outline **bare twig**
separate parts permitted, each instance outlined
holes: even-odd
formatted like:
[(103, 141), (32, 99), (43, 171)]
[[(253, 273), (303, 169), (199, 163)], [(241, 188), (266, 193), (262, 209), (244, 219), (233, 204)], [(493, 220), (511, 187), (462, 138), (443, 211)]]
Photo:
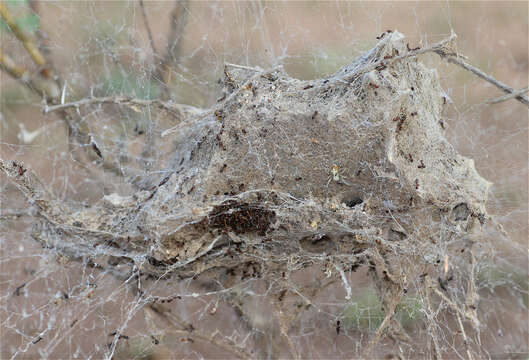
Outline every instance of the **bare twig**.
[(352, 299), (351, 298), (352, 292), (351, 286), (350, 286), (345, 274), (345, 273), (341, 266), (336, 263), (333, 263), (334, 266), (339, 273), (341, 277), (344, 287), (346, 290), (346, 295), (345, 299), (348, 300)]
[(510, 94), (502, 96), (488, 100), (484, 103), (490, 104), (494, 104), (498, 103), (512, 99), (529, 91), (529, 87), (526, 87), (515, 91)]
[(104, 104), (102, 103), (134, 106), (145, 106), (156, 105), (166, 110), (170, 111), (183, 113), (188, 112), (193, 113), (198, 112), (199, 114), (202, 110), (192, 106), (163, 101), (158, 99), (148, 100), (132, 98), (124, 96), (110, 96), (108, 97), (102, 97), (98, 98), (96, 97), (86, 98), (73, 102), (49, 106), (47, 104), (43, 109), (43, 113), (46, 114), (55, 111), (73, 107), (76, 108), (83, 106), (95, 104)]
[[(479, 77), (489, 82), (494, 85), (507, 94), (511, 94), (515, 92), (514, 89), (501, 82), (497, 80), (493, 77), (483, 72), (479, 69), (471, 65), (466, 62), (458, 55), (443, 55), (439, 54), (443, 57), (447, 57), (446, 58), (448, 62), (456, 64), (473, 73)], [(526, 96), (520, 95), (516, 95), (515, 98), (522, 103), (529, 107), (529, 100)]]
[[(22, 66), (15, 63), (13, 59), (11, 59), (8, 55), (4, 54), (0, 49), (0, 68), (5, 71), (14, 78), (17, 79), (21, 79), (27, 71), (25, 67)], [(1, 7), (1, 2), (0, 5)]]
[(46, 61), (44, 57), (39, 50), (38, 47), (30, 37), (18, 26), (13, 17), (4, 3), (0, 1), (0, 15), (8, 25), (10, 29), (17, 38), (23, 45), (35, 64), (40, 67), (45, 65)]
[(5, 220), (16, 219), (22, 217), (31, 215), (26, 210), (26, 212), (22, 212), (6, 213), (0, 214), (0, 220)]
[(156, 58), (159, 56), (155, 46), (154, 42), (150, 25), (147, 16), (144, 5), (144, 1), (140, 0), (139, 2), (140, 8), (146, 29), (148, 34), (149, 40), (150, 45), (153, 52), (153, 57)]
[(174, 328), (170, 332), (186, 335), (189, 338), (195, 338), (212, 344), (235, 355), (239, 358), (244, 359), (249, 359), (253, 357), (243, 349), (237, 346), (231, 341), (227, 339), (222, 342), (219, 341), (214, 338), (216, 334), (210, 335), (202, 334), (199, 330), (195, 329), (192, 325), (183, 321), (177, 316), (168, 310), (161, 306), (156, 304), (152, 304), (148, 308), (157, 314)]
[(468, 338), (467, 338), (465, 330), (462, 322), (459, 313), (456, 313), (456, 316), (458, 323), (463, 339), (464, 344), (466, 349), (468, 358), (469, 360), (473, 360), (473, 358), (470, 350)]
[[(435, 355), (436, 360), (441, 360), (442, 358), (440, 348), (438, 341), (438, 335), (434, 323), (433, 319), (434, 315), (433, 313), (431, 301), (431, 289), (429, 286), (425, 286), (424, 289), (425, 295), (428, 311), (427, 315), (428, 319), (428, 329), (431, 333), (429, 337), (433, 340)], [(432, 317), (432, 319), (429, 318)]]
[(288, 334), (289, 329), (290, 327), (287, 320), (285, 315), (278, 308), (277, 314), (280, 325), (279, 324), (280, 332), (282, 335), (286, 340), (289, 348), (289, 351), (293, 359), (299, 359), (299, 356), (291, 337)]
[(164, 85), (166, 94), (166, 96), (171, 79), (171, 68), (179, 63), (180, 59), (180, 50), (183, 36), (183, 32), (187, 22), (187, 14), (188, 0), (176, 0), (174, 7), (171, 13), (170, 27), (166, 51), (162, 60), (158, 67), (157, 73)]
[[(39, 26), (39, 28), (36, 32), (37, 43), (40, 51), (45, 56), (48, 63), (50, 63), (49, 54), (49, 45), (48, 40), (49, 40), (47, 36), (41, 28)], [(39, 7), (40, 1), (36, 0), (29, 0), (28, 2), (30, 7), (34, 14), (40, 17), (39, 11)]]
[(378, 343), (383, 332), (387, 327), (390, 323), (390, 321), (395, 312), (396, 307), (400, 302), (402, 296), (400, 293), (393, 297), (388, 309), (386, 311), (386, 315), (383, 321), (379, 327), (377, 331), (369, 343), (361, 357), (363, 359), (368, 359), (370, 354), (373, 349)]
[(241, 65), (229, 63), (225, 63), (225, 66), (231, 67), (239, 69), (248, 70), (256, 72), (261, 72), (264, 70), (258, 67), (252, 67)]

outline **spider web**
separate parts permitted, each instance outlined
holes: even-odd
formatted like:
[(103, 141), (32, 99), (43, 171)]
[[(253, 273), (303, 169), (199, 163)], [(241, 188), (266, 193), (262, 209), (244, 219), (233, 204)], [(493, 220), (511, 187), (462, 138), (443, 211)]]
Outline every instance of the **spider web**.
[[(402, 253), (410, 257), (398, 260), (400, 278), (407, 273), (407, 290), (394, 305), (387, 302), (380, 285), (381, 265), (362, 262), (355, 268), (340, 268), (341, 262), (307, 260), (308, 266), (276, 256), (290, 266), (285, 282), (280, 271), (261, 278), (251, 275), (269, 270), (246, 268), (231, 280), (195, 276), (142, 271), (139, 256), (130, 261), (110, 247), (74, 246), (76, 238), (66, 239), (43, 222), (36, 204), (27, 203), (19, 186), (5, 176), (0, 179), (1, 303), (1, 358), (295, 358), (340, 358), (365, 356), (371, 340), (379, 338), (367, 357), (378, 358), (517, 358), (528, 354), (528, 158), (527, 108), (515, 100), (491, 104), (486, 101), (503, 95), (497, 88), (430, 52), (417, 58), (427, 68), (436, 69), (447, 102), (442, 117), (444, 136), (460, 155), (473, 159), (478, 174), (491, 183), (485, 208), (490, 217), (477, 233), (446, 237), (436, 218), (418, 225), (433, 237)], [(79, 222), (72, 225), (86, 225), (85, 210), (104, 201), (107, 210), (143, 196), (158, 186), (154, 199), (170, 198), (161, 184), (179, 168), (181, 159), (174, 155), (187, 152), (209, 124), (189, 125), (189, 137), (161, 134), (181, 124), (184, 118), (203, 115), (229, 93), (230, 79), (282, 67), (288, 76), (308, 82), (328, 78), (375, 47), (386, 30), (399, 30), (411, 48), (429, 46), (457, 33), (457, 49), (476, 66), (517, 90), (528, 85), (527, 3), (475, 2), (471, 3), (241, 2), (80, 2), (5, 2), (20, 27), (33, 36), (56, 73), (55, 85), (43, 84), (45, 94), (63, 104), (84, 100), (80, 105), (55, 110), (19, 80), (1, 71), (0, 159), (24, 164), (22, 177), (32, 173)], [(1, 52), (36, 73), (32, 58), (4, 21), (1, 30)], [(284, 193), (275, 208), (278, 212), (324, 210), (324, 206), (308, 200), (295, 207)], [(256, 157), (232, 176), (269, 167), (268, 159)], [(328, 171), (330, 188), (347, 179), (329, 164), (328, 169), (314, 167), (315, 173)], [(239, 214), (250, 200), (237, 197), (238, 207), (216, 207), (217, 214)], [(195, 209), (191, 206), (166, 211), (171, 220), (191, 217)], [(141, 226), (142, 217), (123, 219), (124, 227)], [(323, 253), (327, 242), (317, 239), (307, 245)], [(350, 154), (368, 152), (357, 144), (346, 144)], [(77, 119), (78, 139), (64, 120)], [(289, 138), (302, 139), (305, 135), (301, 128)], [(387, 310), (393, 306), (394, 314), (386, 327)], [(256, 214), (257, 221), (267, 222), (267, 213)], [(229, 226), (237, 234), (241, 219)], [(426, 270), (419, 258), (430, 264)], [(474, 292), (480, 300), (468, 298)], [(313, 155), (308, 150), (299, 157)]]

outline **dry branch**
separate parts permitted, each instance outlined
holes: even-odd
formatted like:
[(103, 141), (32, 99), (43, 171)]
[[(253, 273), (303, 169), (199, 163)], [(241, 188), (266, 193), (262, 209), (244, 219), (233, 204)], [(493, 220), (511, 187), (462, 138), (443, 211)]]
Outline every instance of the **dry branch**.
[(164, 101), (157, 99), (150, 100), (133, 98), (125, 96), (111, 96), (99, 98), (97, 97), (86, 98), (72, 102), (54, 105), (45, 105), (42, 112), (46, 114), (48, 113), (69, 108), (79, 108), (79, 107), (97, 104), (112, 104), (134, 106), (157, 106), (168, 111), (179, 114), (182, 116), (200, 115), (204, 110), (188, 105), (179, 104), (168, 101)]
[(10, 12), (7, 7), (3, 2), (0, 2), (0, 15), (8, 25), (10, 29), (17, 38), (23, 45), (33, 61), (39, 68), (45, 65), (46, 61), (44, 57), (41, 53), (34, 41), (18, 26)]
[(159, 65), (156, 72), (157, 75), (165, 87), (166, 95), (170, 85), (172, 73), (179, 62), (181, 57), (181, 49), (184, 31), (187, 23), (188, 13), (188, 7), (189, 5), (188, 0), (175, 0), (173, 9), (170, 16), (170, 27), (167, 38), (167, 45), (165, 53), (162, 60)]

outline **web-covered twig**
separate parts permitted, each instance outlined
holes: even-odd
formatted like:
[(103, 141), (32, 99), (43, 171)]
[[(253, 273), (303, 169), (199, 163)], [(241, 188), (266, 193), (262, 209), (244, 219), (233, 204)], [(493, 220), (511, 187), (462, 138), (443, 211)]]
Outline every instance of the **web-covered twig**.
[[(465, 57), (455, 51), (455, 40), (457, 37), (455, 33), (452, 33), (450, 37), (427, 47), (412, 49), (408, 48), (408, 53), (390, 57), (386, 59), (381, 59), (374, 62), (370, 65), (362, 68), (360, 72), (354, 72), (343, 79), (350, 81), (352, 78), (364, 73), (377, 69), (381, 69), (409, 57), (415, 57), (424, 53), (433, 52), (439, 55), (444, 59), (451, 63), (455, 64), (471, 72), (494, 85), (507, 94), (511, 94), (515, 92), (515, 90), (498, 80), (465, 61)], [(529, 99), (525, 96), (522, 95), (524, 91), (520, 92), (522, 93), (512, 96), (525, 105), (529, 107)]]
[(180, 60), (181, 54), (180, 55), (184, 31), (187, 23), (188, 13), (188, 0), (175, 0), (173, 9), (170, 16), (170, 27), (167, 38), (167, 47), (164, 56), (157, 69), (156, 73), (159, 77), (165, 90), (166, 96), (171, 82), (172, 71)]
[(529, 91), (529, 87), (526, 87), (515, 91), (510, 94), (494, 98), (486, 101), (485, 103), (490, 104), (495, 104), (506, 101), (512, 99)]
[(154, 304), (149, 306), (150, 311), (151, 310), (172, 327), (167, 333), (174, 333), (183, 335), (187, 337), (187, 339), (197, 339), (213, 345), (221, 349), (229, 352), (242, 359), (250, 359), (253, 357), (246, 350), (239, 347), (227, 339), (220, 341), (215, 338), (215, 333), (211, 335), (203, 334), (199, 329), (195, 328), (192, 324), (186, 323), (179, 318), (179, 317), (169, 310), (160, 305)]
[(151, 48), (153, 52), (153, 56), (156, 60), (159, 56), (159, 55), (156, 49), (154, 41), (152, 34), (152, 32), (148, 19), (143, 0), (140, 0), (139, 3), (140, 8), (146, 29), (148, 34), (149, 42)]
[(110, 104), (127, 105), (132, 107), (137, 106), (149, 106), (153, 105), (169, 111), (173, 113), (183, 114), (187, 113), (194, 114), (200, 114), (203, 110), (189, 105), (179, 104), (169, 101), (163, 101), (159, 99), (154, 99), (150, 100), (146, 99), (139, 99), (126, 96), (110, 96), (106, 97), (95, 97), (85, 98), (77, 101), (54, 105), (45, 105), (42, 112), (46, 114), (48, 113), (69, 108), (76, 108), (96, 104)]

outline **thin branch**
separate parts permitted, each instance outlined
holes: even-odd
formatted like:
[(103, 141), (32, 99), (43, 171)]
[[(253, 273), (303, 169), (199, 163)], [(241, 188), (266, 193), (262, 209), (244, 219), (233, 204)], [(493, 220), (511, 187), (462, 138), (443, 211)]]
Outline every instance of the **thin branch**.
[(17, 38), (23, 45), (35, 64), (40, 67), (45, 65), (46, 61), (44, 57), (39, 50), (37, 45), (34, 42), (18, 25), (15, 21), (13, 17), (7, 7), (3, 2), (0, 2), (0, 17), (2, 17), (7, 24), (10, 29)]
[[(494, 85), (507, 94), (511, 94), (515, 92), (515, 90), (491, 76), (486, 74), (479, 69), (469, 64), (463, 60), (460, 56), (456, 56), (452, 55), (444, 56), (440, 54), (442, 57), (446, 57), (448, 62), (456, 64), (473, 73), (479, 77), (489, 82)], [(522, 103), (529, 107), (529, 100), (526, 96), (520, 95), (516, 95), (515, 98)]]
[(382, 334), (389, 324), (391, 319), (395, 312), (396, 307), (399, 303), (402, 296), (401, 294), (396, 295), (398, 296), (394, 296), (386, 312), (386, 315), (384, 319), (374, 336), (369, 343), (362, 356), (360, 357), (363, 359), (368, 359), (371, 352), (375, 346), (379, 341)]
[(469, 360), (473, 360), (473, 358), (470, 350), (468, 338), (467, 338), (462, 321), (461, 322), (461, 317), (458, 312), (456, 315), (457, 319), (461, 334), (462, 334), (463, 340), (467, 353), (468, 358)]
[(155, 47), (155, 46), (150, 25), (147, 16), (144, 5), (144, 1), (140, 0), (139, 2), (140, 8), (144, 22), (148, 35), (151, 48), (152, 49), (154, 58), (158, 58), (158, 53)]
[[(17, 79), (22, 79), (24, 75), (27, 71), (26, 68), (21, 65), (16, 64), (13, 59), (11, 59), (8, 55), (4, 54), (0, 49), (0, 68), (5, 71), (14, 78)], [(0, 6), (2, 5), (0, 2)]]
[(433, 341), (435, 354), (437, 360), (441, 360), (442, 358), (440, 348), (438, 341), (438, 334), (435, 327), (433, 323), (433, 319), (430, 319), (430, 313), (432, 317), (434, 317), (432, 308), (431, 299), (431, 289), (428, 285), (423, 288), (426, 296), (424, 296), (426, 300), (428, 311), (427, 315), (428, 319), (428, 329), (430, 333), (430, 337)]
[(525, 87), (525, 88), (520, 89), (509, 94), (495, 98), (488, 100), (484, 103), (490, 104), (494, 104), (498, 103), (512, 99), (529, 91), (529, 87)]
[(13, 219), (17, 219), (21, 217), (28, 216), (30, 216), (30, 213), (26, 211), (27, 212), (22, 212), (6, 213), (0, 214), (0, 220), (3, 221)]
[(345, 299), (348, 300), (352, 299), (351, 298), (352, 292), (351, 286), (349, 284), (344, 271), (341, 266), (340, 267), (337, 263), (333, 263), (333, 264), (336, 269), (340, 274), (344, 287), (346, 290), (346, 295)]
[(225, 66), (236, 68), (240, 69), (253, 71), (256, 72), (263, 72), (263, 69), (262, 69), (258, 67), (252, 67), (241, 65), (229, 63), (225, 63)]
[(153, 304), (148, 307), (151, 310), (162, 318), (173, 328), (170, 332), (184, 334), (189, 338), (193, 338), (208, 342), (216, 346), (233, 354), (242, 359), (249, 359), (253, 357), (243, 349), (236, 346), (232, 341), (227, 339), (223, 342), (214, 339), (216, 333), (210, 336), (203, 334), (192, 326), (192, 324), (182, 321), (179, 317), (160, 305)]
[[(507, 94), (511, 94), (515, 92), (515, 90), (491, 76), (485, 73), (476, 67), (464, 61), (465, 57), (455, 51), (454, 42), (457, 36), (453, 33), (450, 37), (432, 45), (431, 46), (418, 49), (410, 50), (405, 54), (386, 59), (381, 59), (368, 66), (363, 67), (360, 72), (354, 72), (345, 77), (344, 80), (351, 80), (360, 74), (369, 72), (381, 66), (388, 66), (396, 62), (406, 58), (413, 57), (430, 52), (434, 52), (449, 62), (457, 65), (473, 73), (479, 77), (491, 83)], [(525, 96), (519, 94), (514, 96), (519, 101), (529, 107), (529, 99)]]
[(98, 97), (87, 98), (72, 102), (50, 106), (46, 105), (43, 109), (43, 113), (46, 114), (55, 111), (73, 107), (76, 108), (93, 104), (104, 104), (102, 103), (135, 106), (133, 105), (142, 106), (156, 105), (166, 110), (175, 112), (186, 113), (186, 112), (193, 113), (201, 113), (203, 110), (188, 105), (178, 104), (171, 102), (167, 102), (157, 99), (150, 100), (138, 99), (122, 96), (110, 96), (108, 97), (104, 97), (96, 98)]
[(166, 51), (164, 56), (156, 72), (164, 85), (164, 90), (168, 96), (168, 88), (171, 78), (171, 67), (177, 65), (180, 60), (180, 51), (184, 30), (187, 23), (187, 14), (188, 0), (177, 0), (171, 13), (170, 27)]

